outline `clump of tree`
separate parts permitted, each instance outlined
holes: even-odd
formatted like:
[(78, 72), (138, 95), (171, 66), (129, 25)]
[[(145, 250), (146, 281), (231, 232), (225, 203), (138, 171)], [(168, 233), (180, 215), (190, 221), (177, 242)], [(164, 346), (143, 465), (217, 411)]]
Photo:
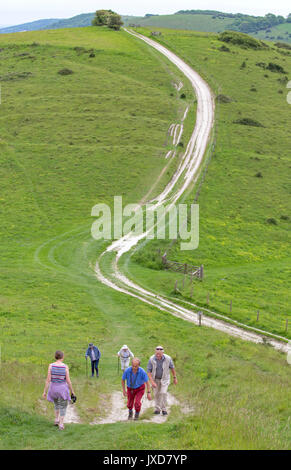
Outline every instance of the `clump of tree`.
[(219, 40), (227, 43), (237, 45), (243, 48), (248, 49), (265, 49), (269, 47), (262, 41), (256, 39), (246, 34), (234, 31), (225, 31), (221, 33), (220, 33), (218, 37)]
[(238, 119), (232, 122), (235, 124), (238, 124), (243, 125), (257, 127), (264, 127), (261, 123), (253, 119), (249, 118), (240, 118), (242, 119)]
[(95, 26), (107, 26), (112, 29), (116, 30), (120, 30), (120, 28), (123, 24), (122, 20), (120, 15), (111, 10), (97, 10), (95, 14), (95, 16), (92, 21), (92, 25)]
[(238, 31), (246, 33), (254, 33), (263, 30), (271, 28), (280, 24), (287, 23), (291, 23), (291, 14), (286, 18), (280, 15), (276, 15), (269, 13), (264, 16), (255, 16), (239, 13), (228, 13), (212, 10), (181, 10), (174, 14), (178, 14), (209, 15), (214, 19), (218, 19), (222, 20), (226, 18), (233, 19), (232, 23), (227, 26), (231, 30)]

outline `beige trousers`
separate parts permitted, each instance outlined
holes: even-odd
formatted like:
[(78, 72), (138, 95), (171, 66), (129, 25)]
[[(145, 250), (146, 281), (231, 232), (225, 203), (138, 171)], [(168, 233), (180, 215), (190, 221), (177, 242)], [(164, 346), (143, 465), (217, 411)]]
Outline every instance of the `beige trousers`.
[(167, 401), (167, 395), (168, 385), (162, 385), (161, 380), (162, 379), (155, 379), (155, 383), (157, 384), (157, 387), (153, 389), (154, 391), (155, 409), (161, 411), (166, 411)]

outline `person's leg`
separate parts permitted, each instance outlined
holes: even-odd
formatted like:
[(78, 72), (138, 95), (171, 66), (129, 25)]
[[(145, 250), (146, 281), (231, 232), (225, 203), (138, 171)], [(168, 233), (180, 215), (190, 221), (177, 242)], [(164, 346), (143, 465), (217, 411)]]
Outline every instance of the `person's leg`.
[(98, 369), (99, 359), (95, 361), (95, 365), (96, 373), (97, 377), (99, 377), (99, 370)]
[(127, 398), (128, 398), (127, 403), (127, 407), (130, 411), (131, 410), (133, 409), (134, 401), (134, 393), (133, 389), (127, 387)]
[(64, 420), (66, 413), (68, 402), (67, 400), (60, 399), (60, 412), (59, 425), (59, 429), (63, 430), (64, 428)]
[(138, 413), (139, 415), (141, 408), (141, 401), (145, 391), (145, 385), (143, 385), (137, 389), (135, 389), (134, 394), (134, 405), (136, 413)]
[(54, 399), (54, 403), (55, 419), (54, 424), (57, 425), (59, 424), (60, 413), (59, 404), (59, 399)]
[(91, 361), (91, 377), (95, 376), (94, 375), (94, 362), (96, 361)]
[(155, 379), (155, 384), (156, 382), (157, 386), (158, 387), (154, 388), (154, 394), (155, 408), (155, 412), (157, 412), (157, 413), (161, 411), (161, 398), (160, 394), (161, 388), (161, 380), (159, 379)]
[(128, 419), (131, 419), (133, 415), (133, 408), (134, 398), (133, 389), (131, 389), (127, 387), (127, 399), (128, 397), (127, 403), (127, 407), (129, 411)]
[(167, 395), (168, 385), (161, 385), (160, 394), (160, 406), (163, 414), (166, 414), (167, 412), (166, 408), (167, 406)]

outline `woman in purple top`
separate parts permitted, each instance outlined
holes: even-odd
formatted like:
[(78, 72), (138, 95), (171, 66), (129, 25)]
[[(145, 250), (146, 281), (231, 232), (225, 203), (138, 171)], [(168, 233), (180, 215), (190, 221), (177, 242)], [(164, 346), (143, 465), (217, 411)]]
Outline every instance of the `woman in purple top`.
[(55, 354), (56, 362), (49, 365), (47, 377), (43, 394), (44, 400), (47, 396), (47, 400), (54, 403), (55, 411), (55, 420), (54, 424), (59, 427), (60, 431), (64, 429), (64, 419), (68, 403), (71, 399), (70, 393), (75, 395), (72, 386), (70, 379), (68, 366), (63, 363), (64, 356), (63, 352), (58, 350)]

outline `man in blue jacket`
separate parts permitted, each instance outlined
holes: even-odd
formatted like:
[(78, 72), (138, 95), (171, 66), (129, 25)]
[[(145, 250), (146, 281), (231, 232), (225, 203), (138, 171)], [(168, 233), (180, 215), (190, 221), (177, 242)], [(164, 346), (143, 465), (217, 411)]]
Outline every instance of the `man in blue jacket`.
[[(147, 398), (151, 401), (151, 395), (150, 391), (149, 380), (147, 374), (142, 367), (140, 367), (140, 358), (133, 358), (132, 362), (132, 366), (126, 369), (123, 374), (122, 379), (122, 384), (123, 394), (125, 398), (127, 395), (127, 407), (129, 411), (128, 419), (133, 419), (133, 408), (135, 408), (135, 414), (134, 419), (138, 421), (141, 408), (141, 401), (145, 391), (146, 386), (147, 388)], [(127, 384), (127, 392), (125, 389), (125, 380)]]
[(90, 357), (91, 363), (92, 374), (91, 377), (94, 377), (94, 370), (96, 370), (96, 376), (99, 377), (99, 372), (98, 368), (99, 360), (101, 356), (101, 353), (97, 346), (93, 346), (95, 345), (93, 343), (89, 343), (89, 346), (86, 352), (85, 357), (87, 361), (88, 356)]

